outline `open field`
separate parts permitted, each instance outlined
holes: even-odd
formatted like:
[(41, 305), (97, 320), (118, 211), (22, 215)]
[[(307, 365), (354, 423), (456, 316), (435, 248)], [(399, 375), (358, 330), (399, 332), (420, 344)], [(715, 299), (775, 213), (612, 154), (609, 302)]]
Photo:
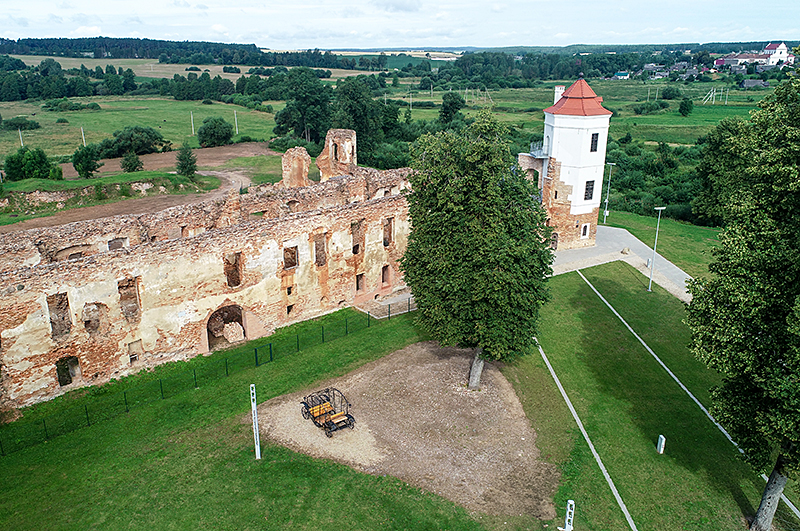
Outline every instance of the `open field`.
[[(314, 386), (315, 382), (346, 374), (369, 361), (424, 338), (408, 314), (310, 349), (135, 409), (127, 414), (0, 458), (0, 500), (0, 527), (19, 529), (85, 529), (91, 527), (262, 529), (317, 529), (341, 523), (341, 508), (347, 506), (347, 529), (549, 529), (562, 524), (566, 499), (577, 500), (575, 530), (627, 530), (627, 525), (537, 352), (501, 369), (514, 387), (536, 432), (541, 458), (560, 467), (563, 480), (554, 500), (559, 517), (547, 523), (519, 515), (492, 517), (468, 512), (436, 496), (389, 477), (358, 474), (347, 467), (263, 443), (263, 461), (254, 461), (248, 411), (247, 384), (256, 383), (260, 401)], [(552, 301), (543, 307), (540, 340), (640, 530), (688, 529), (743, 530), (744, 516), (754, 514), (764, 482), (737, 458), (735, 449), (666, 374), (578, 276), (577, 272), (551, 279)], [(585, 270), (585, 274), (696, 396), (707, 404), (709, 388), (719, 377), (689, 355), (682, 304), (658, 287), (648, 295), (642, 275), (621, 262)], [(162, 378), (220, 360), (217, 354), (160, 367), (111, 385), (109, 392), (120, 391), (122, 386)], [(104, 391), (77, 392), (33, 409), (25, 420), (55, 414), (66, 406), (80, 406)], [(779, 510), (779, 529), (796, 529), (800, 522)], [(667, 436), (666, 454), (658, 456), (653, 447), (659, 434)], [(300, 328), (314, 326), (314, 321), (295, 325), (282, 333), (291, 336)]]

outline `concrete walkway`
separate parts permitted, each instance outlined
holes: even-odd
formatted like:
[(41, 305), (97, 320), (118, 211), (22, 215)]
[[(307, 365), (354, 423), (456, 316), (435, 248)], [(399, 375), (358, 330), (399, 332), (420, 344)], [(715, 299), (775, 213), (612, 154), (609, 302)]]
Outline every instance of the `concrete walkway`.
[[(561, 251), (557, 251), (553, 265), (554, 275), (562, 274), (568, 272), (618, 260), (623, 260), (638, 270), (649, 279), (650, 270), (647, 266), (647, 261), (652, 259), (653, 250), (624, 229), (604, 226), (597, 226), (596, 245), (593, 247)], [(653, 282), (659, 285), (684, 302), (688, 302), (692, 299), (686, 290), (686, 283), (692, 277), (657, 253), (655, 261), (655, 269), (653, 275)]]

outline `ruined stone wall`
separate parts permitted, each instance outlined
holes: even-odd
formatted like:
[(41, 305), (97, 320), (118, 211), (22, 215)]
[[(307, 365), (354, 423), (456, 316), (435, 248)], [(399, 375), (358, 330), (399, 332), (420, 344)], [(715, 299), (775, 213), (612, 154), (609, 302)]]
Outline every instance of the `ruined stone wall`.
[[(140, 219), (107, 220), (79, 228), (58, 228), (97, 246), (110, 235), (128, 234), (128, 245), (114, 250), (51, 263), (42, 261), (0, 273), (2, 308), (0, 315), (0, 407), (17, 407), (48, 399), (75, 387), (99, 383), (163, 362), (188, 358), (204, 352), (221, 341), (261, 337), (282, 326), (364, 300), (388, 294), (404, 286), (398, 266), (409, 232), (406, 197), (391, 193), (391, 188), (403, 184), (388, 178), (369, 184), (358, 176), (352, 180), (381, 196), (272, 218), (251, 219), (197, 235), (163, 240), (149, 224), (143, 234)], [(251, 203), (238, 197), (208, 207), (198, 221), (165, 212), (153, 219), (207, 228), (219, 208), (214, 224), (225, 218), (225, 211), (246, 212)], [(317, 186), (336, 192), (349, 189), (347, 179)], [(303, 193), (325, 195), (309, 186)]]

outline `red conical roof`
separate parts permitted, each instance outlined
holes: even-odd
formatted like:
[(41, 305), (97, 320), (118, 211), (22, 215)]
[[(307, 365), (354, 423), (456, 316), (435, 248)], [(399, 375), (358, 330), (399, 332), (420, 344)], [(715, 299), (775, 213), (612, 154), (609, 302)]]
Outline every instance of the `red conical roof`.
[(544, 112), (556, 115), (590, 116), (607, 115), (611, 115), (612, 112), (602, 107), (602, 97), (598, 97), (584, 79), (580, 78), (568, 88), (564, 92), (560, 100), (550, 107), (544, 110)]

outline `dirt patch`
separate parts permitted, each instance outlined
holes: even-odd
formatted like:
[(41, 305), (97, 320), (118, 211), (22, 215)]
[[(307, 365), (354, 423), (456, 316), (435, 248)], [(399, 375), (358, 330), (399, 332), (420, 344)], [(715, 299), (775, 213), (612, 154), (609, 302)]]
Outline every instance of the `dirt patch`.
[(472, 511), (498, 515), (529, 515), (548, 520), (556, 516), (551, 499), (560, 477), (555, 466), (539, 461), (534, 432), (511, 385), (493, 364), (486, 364), (480, 391), (470, 393), (466, 386), (472, 351), (439, 347), (435, 342), (423, 342), (408, 347), (367, 365), (349, 375), (321, 384), (317, 388), (333, 386), (341, 390), (352, 404), (351, 413), (356, 419), (355, 430), (344, 429), (327, 438), (323, 431), (301, 417), (300, 402), (304, 395), (317, 389), (281, 396), (261, 404), (258, 409), (262, 435), (280, 444), (315, 457), (331, 459), (351, 466), (357, 470), (376, 475), (391, 475), (446, 498)]

